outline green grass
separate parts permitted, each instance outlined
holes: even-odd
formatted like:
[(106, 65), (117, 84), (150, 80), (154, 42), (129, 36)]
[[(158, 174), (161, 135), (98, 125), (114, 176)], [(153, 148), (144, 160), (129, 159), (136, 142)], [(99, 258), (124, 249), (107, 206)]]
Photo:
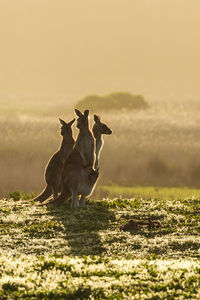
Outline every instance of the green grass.
[(200, 189), (194, 189), (185, 187), (183, 188), (179, 188), (175, 187), (171, 188), (163, 187), (126, 187), (115, 185), (106, 185), (108, 186), (103, 186), (99, 187), (97, 193), (99, 193), (101, 196), (114, 197), (121, 195), (123, 197), (136, 197), (136, 198), (140, 197), (144, 198), (175, 199), (193, 197), (197, 198), (200, 197)]
[[(69, 202), (59, 208), (38, 206), (28, 199), (0, 199), (0, 299), (200, 299), (200, 293), (200, 199), (198, 195), (198, 190), (182, 189), (127, 188), (113, 187), (103, 187), (111, 194), (119, 193), (117, 197), (100, 199), (87, 201), (87, 207), (74, 210), (70, 209)], [(125, 231), (121, 230), (126, 223), (131, 220), (138, 226), (129, 228)], [(126, 193), (131, 197), (120, 196)]]

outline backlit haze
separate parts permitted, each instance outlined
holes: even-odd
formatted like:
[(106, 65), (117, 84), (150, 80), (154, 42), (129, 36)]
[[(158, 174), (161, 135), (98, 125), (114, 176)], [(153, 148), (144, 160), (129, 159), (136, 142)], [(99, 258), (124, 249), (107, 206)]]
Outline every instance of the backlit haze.
[(37, 96), (66, 95), (73, 98), (85, 96), (92, 93), (104, 94), (116, 91), (127, 91), (142, 94), (148, 97), (157, 98), (169, 97), (169, 99), (179, 98), (188, 99), (194, 98), (199, 100), (200, 94), (200, 0), (194, 0), (56, 0), (0, 0), (0, 97), (11, 96), (24, 96), (28, 95)]

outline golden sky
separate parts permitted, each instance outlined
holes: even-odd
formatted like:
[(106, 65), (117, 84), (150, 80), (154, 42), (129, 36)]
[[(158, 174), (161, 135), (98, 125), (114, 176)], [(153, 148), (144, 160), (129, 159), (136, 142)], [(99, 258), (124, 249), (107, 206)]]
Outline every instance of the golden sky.
[(185, 97), (191, 96), (200, 97), (200, 0), (194, 0), (0, 0), (0, 95), (69, 95), (84, 96), (91, 93), (106, 93), (116, 91), (129, 91), (137, 93), (145, 93), (154, 97), (167, 95)]

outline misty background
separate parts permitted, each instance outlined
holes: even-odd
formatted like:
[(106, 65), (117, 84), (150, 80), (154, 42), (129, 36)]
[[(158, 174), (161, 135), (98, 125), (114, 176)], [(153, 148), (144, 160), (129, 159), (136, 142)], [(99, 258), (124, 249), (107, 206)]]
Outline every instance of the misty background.
[[(200, 4), (199, 0), (100, 0), (0, 0), (0, 132), (0, 183), (0, 194), (6, 196), (10, 191), (19, 190), (27, 192), (40, 192), (44, 186), (44, 169), (51, 155), (58, 149), (61, 140), (58, 116), (69, 122), (74, 116), (74, 108), (79, 100), (93, 94), (103, 97), (112, 93), (127, 92), (144, 97), (150, 108), (145, 110), (125, 110), (97, 112), (108, 126), (113, 129), (113, 135), (105, 138), (105, 145), (101, 153), (100, 162), (101, 177), (98, 185), (113, 184), (132, 186), (140, 185), (165, 186), (181, 186), (200, 187), (200, 111), (200, 20), (199, 16)], [(91, 114), (90, 126), (94, 119)], [(74, 126), (74, 136), (78, 132)]]

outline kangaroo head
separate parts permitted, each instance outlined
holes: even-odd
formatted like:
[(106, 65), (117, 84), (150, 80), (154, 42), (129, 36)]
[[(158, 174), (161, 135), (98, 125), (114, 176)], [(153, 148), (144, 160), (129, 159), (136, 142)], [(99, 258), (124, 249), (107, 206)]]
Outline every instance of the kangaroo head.
[(112, 134), (112, 130), (105, 124), (101, 122), (100, 117), (96, 115), (94, 115), (94, 122), (96, 123), (94, 123), (92, 131), (93, 131), (94, 136), (105, 134), (108, 135)]
[(88, 128), (89, 124), (88, 126), (88, 122), (89, 110), (85, 110), (83, 114), (79, 111), (80, 110), (75, 109), (75, 112), (78, 117), (77, 122), (77, 128), (81, 129), (82, 128)]
[(61, 134), (62, 136), (67, 135), (72, 136), (72, 124), (74, 123), (75, 119), (74, 119), (68, 123), (67, 123), (63, 120), (59, 118), (59, 120), (62, 126), (61, 127)]

